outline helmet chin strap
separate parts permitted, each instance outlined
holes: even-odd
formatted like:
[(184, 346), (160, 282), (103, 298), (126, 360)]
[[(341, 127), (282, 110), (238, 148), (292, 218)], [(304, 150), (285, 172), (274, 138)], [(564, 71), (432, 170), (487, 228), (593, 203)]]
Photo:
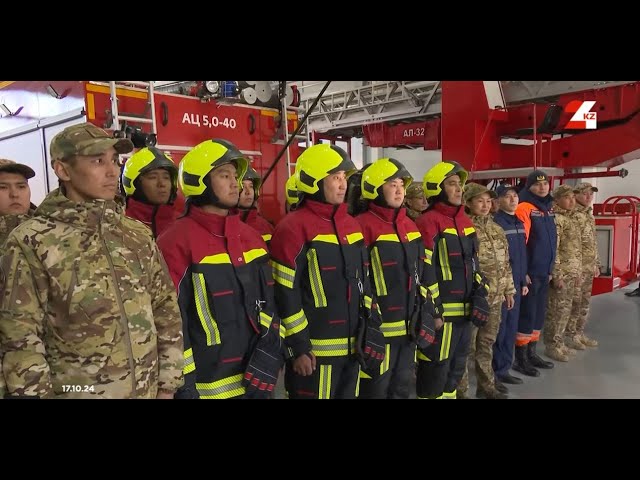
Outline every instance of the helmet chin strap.
[(316, 193), (309, 195), (309, 198), (316, 201), (324, 203), (328, 203), (325, 196), (324, 191), (324, 179), (323, 179), (317, 182), (317, 184), (319, 189)]

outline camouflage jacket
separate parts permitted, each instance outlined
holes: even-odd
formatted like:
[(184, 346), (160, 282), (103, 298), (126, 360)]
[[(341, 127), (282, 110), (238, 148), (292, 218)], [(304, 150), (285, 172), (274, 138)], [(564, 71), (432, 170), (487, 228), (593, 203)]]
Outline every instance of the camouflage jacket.
[(557, 253), (554, 267), (552, 275), (556, 278), (561, 278), (567, 275), (575, 275), (582, 271), (582, 247), (580, 230), (581, 228), (575, 211), (570, 211), (563, 209), (556, 204), (554, 204), (553, 210), (555, 214), (555, 220), (557, 232)]
[(84, 203), (73, 203), (56, 189), (47, 196), (34, 217), (17, 227), (8, 237), (0, 271), (0, 339), (4, 357), (2, 367), (9, 394), (13, 396), (92, 398), (155, 398), (159, 389), (174, 391), (182, 384), (183, 346), (180, 315), (174, 287), (163, 259), (148, 229), (142, 224), (123, 215), (121, 206), (112, 201), (97, 200)]
[(514, 295), (516, 291), (513, 281), (512, 271), (510, 261), (508, 243), (504, 230), (494, 221), (490, 214), (486, 216), (469, 216), (474, 224), (476, 231), (479, 244), (478, 255), (480, 270), (487, 278), (489, 283), (489, 295), (493, 296), (498, 295)]
[[(34, 210), (32, 209), (25, 215), (6, 215), (0, 216), (0, 256), (3, 252), (3, 246), (10, 232), (17, 226), (28, 219), (33, 215)], [(0, 399), (4, 398), (5, 388), (4, 378), (2, 374), (1, 368), (0, 369)], [(2, 351), (0, 348), (0, 367), (1, 367), (2, 361)]]
[(406, 215), (412, 220), (414, 221), (423, 213), (415, 210), (414, 210), (407, 206), (405, 206), (406, 211)]
[(34, 209), (30, 209), (26, 215), (6, 215), (0, 216), (0, 255), (2, 252), (2, 246), (6, 240), (10, 232), (16, 227), (28, 219), (33, 216)]
[(597, 248), (595, 219), (592, 213), (592, 207), (585, 207), (577, 203), (575, 211), (575, 215), (581, 231), (582, 259), (583, 268), (587, 270), (592, 270), (594, 266), (600, 267), (600, 263)]

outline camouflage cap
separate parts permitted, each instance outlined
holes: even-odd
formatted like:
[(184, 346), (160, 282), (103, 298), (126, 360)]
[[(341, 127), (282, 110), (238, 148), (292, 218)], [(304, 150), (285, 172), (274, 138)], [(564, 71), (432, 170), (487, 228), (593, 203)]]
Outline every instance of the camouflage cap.
[(489, 189), (485, 186), (474, 182), (470, 182), (465, 185), (463, 192), (463, 202), (467, 202), (473, 198), (484, 193), (489, 193), (491, 198), (497, 198), (497, 195), (495, 191)]
[(35, 176), (35, 171), (26, 165), (18, 163), (12, 160), (6, 159), (0, 159), (0, 172), (17, 173), (22, 174), (27, 180)]
[(134, 147), (133, 143), (128, 138), (115, 138), (111, 136), (104, 130), (90, 123), (83, 123), (68, 127), (58, 134), (52, 139), (50, 147), (51, 161), (52, 166), (55, 160), (65, 160), (77, 155), (99, 155), (103, 153), (110, 147), (114, 147), (117, 153), (122, 154), (128, 153), (132, 151)]
[(574, 187), (566, 184), (561, 184), (563, 185), (560, 185), (554, 189), (552, 195), (554, 199), (558, 199), (570, 193), (577, 193)]
[(424, 194), (423, 187), (421, 182), (415, 182), (413, 183), (407, 187), (405, 197), (408, 198), (415, 198), (420, 196), (424, 196)]
[(586, 182), (582, 182), (577, 184), (574, 188), (575, 192), (578, 193), (583, 193), (588, 190), (591, 189), (592, 192), (598, 192), (598, 188), (591, 185), (593, 184)]

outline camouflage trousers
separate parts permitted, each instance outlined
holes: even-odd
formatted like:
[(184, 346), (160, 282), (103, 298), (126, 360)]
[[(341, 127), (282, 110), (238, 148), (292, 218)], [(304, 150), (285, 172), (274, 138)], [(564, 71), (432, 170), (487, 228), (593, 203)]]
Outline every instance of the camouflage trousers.
[(2, 365), (3, 355), (1, 351), (0, 352), (0, 400), (4, 398), (6, 391), (6, 384), (2, 370)]
[(571, 336), (578, 334), (583, 334), (585, 325), (586, 325), (590, 307), (592, 287), (594, 275), (593, 276), (594, 267), (590, 265), (588, 269), (584, 268), (578, 284), (579, 295), (574, 303), (569, 320), (566, 327), (566, 332)]
[(575, 276), (566, 276), (563, 280), (563, 288), (559, 290), (552, 283), (549, 288), (549, 294), (546, 314), (543, 331), (543, 338), (545, 346), (552, 348), (561, 348), (564, 343), (564, 335), (574, 307), (580, 303), (580, 290), (579, 286), (580, 280), (579, 274)]
[(504, 294), (497, 295), (489, 295), (487, 299), (490, 309), (489, 319), (486, 325), (481, 328), (472, 327), (471, 345), (465, 372), (458, 386), (458, 392), (464, 393), (468, 390), (469, 380), (468, 365), (470, 361), (475, 361), (475, 373), (477, 381), (477, 389), (483, 391), (491, 391), (495, 389), (495, 378), (492, 364), (493, 354), (493, 346), (496, 341), (502, 317), (502, 305), (504, 302)]

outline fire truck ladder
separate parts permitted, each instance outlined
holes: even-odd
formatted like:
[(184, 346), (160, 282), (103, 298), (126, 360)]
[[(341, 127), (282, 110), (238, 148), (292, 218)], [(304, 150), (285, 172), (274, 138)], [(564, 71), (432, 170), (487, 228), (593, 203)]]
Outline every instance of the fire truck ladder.
[[(347, 128), (358, 127), (364, 124), (436, 115), (441, 113), (440, 94), (440, 81), (371, 81), (370, 84), (346, 90), (330, 93), (321, 97), (317, 110), (311, 113), (309, 120), (308, 131), (326, 132)], [(306, 99), (305, 103), (309, 103), (311, 99)]]
[[(151, 133), (155, 134), (157, 133), (154, 97), (154, 81), (109, 81), (110, 91), (111, 106), (112, 122), (112, 128), (117, 129), (121, 128), (120, 122), (123, 121), (134, 123), (151, 124)], [(120, 112), (118, 106), (117, 87), (133, 87), (141, 87), (147, 90), (147, 106), (144, 114), (138, 115)]]

